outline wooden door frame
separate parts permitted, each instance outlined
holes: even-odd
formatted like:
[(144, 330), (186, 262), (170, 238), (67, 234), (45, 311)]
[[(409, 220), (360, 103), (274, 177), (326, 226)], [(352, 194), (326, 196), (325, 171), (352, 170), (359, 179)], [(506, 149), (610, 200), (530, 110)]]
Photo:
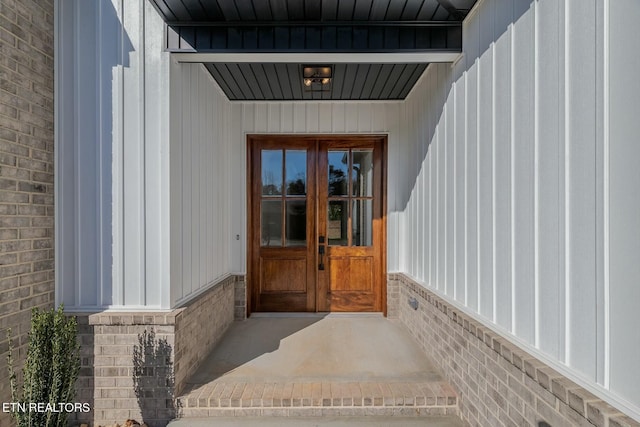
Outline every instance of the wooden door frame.
[[(252, 275), (255, 274), (256, 267), (254, 263), (257, 256), (251, 240), (254, 232), (254, 213), (251, 208), (253, 204), (252, 174), (254, 165), (253, 156), (254, 145), (266, 141), (285, 141), (294, 139), (298, 141), (316, 141), (316, 151), (320, 140), (349, 140), (356, 141), (360, 140), (381, 139), (382, 143), (381, 164), (381, 206), (382, 228), (380, 266), (378, 274), (381, 281), (381, 289), (382, 313), (386, 318), (387, 315), (387, 189), (388, 151), (388, 134), (246, 134), (246, 199), (247, 203), (246, 208), (247, 213), (246, 258), (247, 273), (246, 278), (246, 314), (248, 318), (255, 308), (252, 298), (253, 290)], [(313, 231), (313, 243), (317, 248), (318, 241), (317, 225)], [(318, 254), (315, 250), (315, 264), (318, 264)], [(317, 175), (314, 181), (318, 182)]]

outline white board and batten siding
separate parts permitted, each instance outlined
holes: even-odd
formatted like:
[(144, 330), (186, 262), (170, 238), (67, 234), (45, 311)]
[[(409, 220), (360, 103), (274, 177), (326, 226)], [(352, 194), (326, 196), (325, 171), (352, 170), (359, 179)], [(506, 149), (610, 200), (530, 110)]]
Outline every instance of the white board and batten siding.
[(105, 309), (153, 309), (169, 307), (168, 246), (168, 173), (168, 133), (169, 93), (165, 90), (169, 80), (169, 55), (162, 51), (163, 21), (149, 3), (118, 0), (85, 1), (81, 0), (58, 0), (55, 5), (56, 17), (56, 140), (55, 145), (56, 195), (56, 303), (64, 303), (67, 310), (90, 311)]
[(172, 63), (162, 44), (164, 23), (149, 2), (58, 0), (56, 8), (59, 35), (56, 48), (57, 86), (56, 169), (56, 301), (71, 311), (171, 309), (229, 273), (230, 243), (230, 176), (233, 170), (228, 146), (230, 129), (230, 104), (201, 65)]
[(171, 304), (172, 308), (192, 298), (229, 274), (235, 236), (231, 227), (232, 217), (237, 214), (230, 201), (237, 194), (244, 193), (244, 187), (237, 180), (237, 171), (245, 160), (233, 158), (233, 146), (241, 143), (230, 137), (233, 128), (231, 105), (203, 65), (178, 63), (171, 61), (171, 139), (170, 156), (171, 232), (170, 236)]
[(637, 356), (640, 352), (640, 285), (640, 168), (636, 167), (640, 156), (638, 112), (640, 55), (632, 28), (640, 17), (640, 4), (636, 1), (564, 0), (536, 1), (483, 0), (464, 23), (464, 56), (455, 64), (431, 64), (404, 104), (399, 143), (400, 176), (390, 176), (389, 193), (401, 196), (390, 208), (399, 212), (398, 227), (400, 234), (398, 270), (409, 274), (599, 394), (640, 418), (640, 371), (637, 367)]

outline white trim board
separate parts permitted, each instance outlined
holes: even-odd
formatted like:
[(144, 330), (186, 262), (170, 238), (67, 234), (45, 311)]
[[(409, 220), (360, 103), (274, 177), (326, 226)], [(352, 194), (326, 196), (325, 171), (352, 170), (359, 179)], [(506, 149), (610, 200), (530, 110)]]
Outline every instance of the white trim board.
[(263, 62), (274, 63), (403, 63), (446, 63), (455, 62), (461, 56), (460, 52), (379, 53), (197, 53), (173, 53), (171, 57), (179, 62), (190, 63), (259, 63)]

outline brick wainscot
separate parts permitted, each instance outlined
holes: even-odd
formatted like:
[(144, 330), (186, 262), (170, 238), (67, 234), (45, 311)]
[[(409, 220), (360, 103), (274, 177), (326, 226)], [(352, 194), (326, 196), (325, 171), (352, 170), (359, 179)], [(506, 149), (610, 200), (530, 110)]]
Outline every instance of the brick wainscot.
[(609, 427), (636, 426), (640, 424), (621, 413), (594, 395), (472, 318), (408, 276), (401, 274), (389, 274), (388, 281), (389, 302), (395, 306), (389, 308), (389, 314), (399, 318), (457, 391), (459, 398), (460, 416), (472, 426), (537, 426), (543, 421), (553, 426), (586, 426)]
[(223, 335), (234, 319), (235, 293), (237, 288), (242, 288), (244, 277), (230, 276), (211, 287), (188, 304), (180, 308), (165, 312), (105, 312), (78, 316), (82, 357), (77, 400), (90, 403), (93, 411), (87, 414), (77, 414), (73, 424), (111, 425), (124, 422), (128, 418), (144, 421), (149, 427), (165, 426), (170, 420), (180, 415), (181, 408), (175, 406), (175, 399), (183, 389), (187, 380)]

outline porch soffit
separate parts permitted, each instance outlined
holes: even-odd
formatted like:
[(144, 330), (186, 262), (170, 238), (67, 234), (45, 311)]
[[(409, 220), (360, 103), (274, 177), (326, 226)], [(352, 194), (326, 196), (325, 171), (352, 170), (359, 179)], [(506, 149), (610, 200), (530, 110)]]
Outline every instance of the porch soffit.
[[(433, 58), (453, 58), (462, 51), (462, 21), (478, 0), (199, 0), (149, 0), (166, 21), (165, 49), (183, 57), (188, 54), (255, 55), (262, 57), (253, 61), (202, 61), (229, 99), (233, 101), (262, 100), (268, 101), (301, 100), (403, 100)], [(302, 82), (302, 63), (293, 63), (276, 59), (281, 54), (312, 54), (315, 59), (304, 63), (327, 63), (333, 67), (332, 83), (321, 92), (305, 91)], [(369, 56), (368, 61), (356, 62), (352, 59), (330, 62), (325, 58), (364, 54)], [(386, 60), (371, 58), (373, 54), (385, 54)], [(389, 63), (388, 56), (398, 55), (398, 62)], [(263, 59), (266, 54), (273, 54), (274, 59)]]

